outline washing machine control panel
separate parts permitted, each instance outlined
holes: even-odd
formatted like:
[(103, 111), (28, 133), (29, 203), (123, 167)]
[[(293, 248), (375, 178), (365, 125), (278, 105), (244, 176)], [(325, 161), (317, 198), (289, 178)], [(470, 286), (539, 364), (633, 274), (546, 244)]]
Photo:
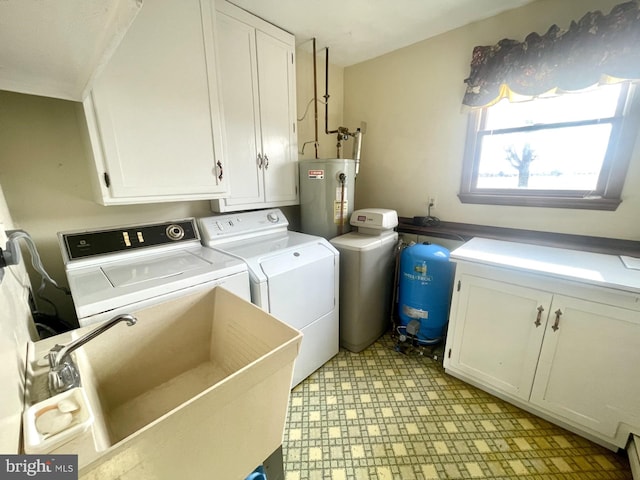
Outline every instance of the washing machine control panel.
[(194, 218), (181, 220), (162, 223), (104, 229), (92, 231), (61, 233), (60, 236), (69, 261), (95, 256), (178, 243), (200, 241)]

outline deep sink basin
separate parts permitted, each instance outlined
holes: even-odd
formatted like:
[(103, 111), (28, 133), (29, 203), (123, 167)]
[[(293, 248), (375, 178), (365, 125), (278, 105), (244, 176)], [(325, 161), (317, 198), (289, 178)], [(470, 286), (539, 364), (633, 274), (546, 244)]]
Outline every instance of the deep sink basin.
[[(89, 391), (93, 390), (107, 430), (109, 445), (118, 442), (247, 365), (261, 355), (244, 356), (238, 353), (239, 345), (230, 339), (228, 334), (242, 328), (238, 325), (216, 322), (216, 327), (227, 331), (214, 331), (212, 296), (159, 306), (137, 315), (138, 323), (130, 329), (121, 324), (101, 337), (85, 345), (83, 354), (79, 361), (83, 386)], [(266, 348), (262, 353), (269, 353)]]
[[(76, 359), (84, 388), (96, 418), (93, 428), (96, 457), (81, 454), (79, 458), (80, 473), (82, 478), (152, 478), (156, 479), (207, 478), (242, 479), (281, 445), (294, 363), (301, 341), (301, 333), (219, 286), (134, 313), (139, 322), (133, 326), (117, 325), (76, 351)], [(88, 326), (76, 332), (81, 335), (95, 326)]]

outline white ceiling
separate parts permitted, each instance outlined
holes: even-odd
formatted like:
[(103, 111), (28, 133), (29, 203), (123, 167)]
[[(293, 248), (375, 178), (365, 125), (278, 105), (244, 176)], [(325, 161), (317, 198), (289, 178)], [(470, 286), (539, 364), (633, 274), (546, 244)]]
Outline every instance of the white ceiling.
[(315, 37), (317, 50), (329, 47), (331, 63), (345, 67), (370, 59), (465, 25), (529, 3), (536, 0), (230, 0), (236, 5), (294, 34), (298, 45)]
[(92, 80), (108, 60), (141, 8), (142, 0), (0, 0), (0, 89), (74, 100), (82, 100)]

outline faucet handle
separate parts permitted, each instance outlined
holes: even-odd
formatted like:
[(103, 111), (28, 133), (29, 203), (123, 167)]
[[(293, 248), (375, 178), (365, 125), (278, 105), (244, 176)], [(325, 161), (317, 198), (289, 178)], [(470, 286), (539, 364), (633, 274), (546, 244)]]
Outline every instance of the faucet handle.
[(48, 374), (48, 385), (50, 393), (60, 393), (80, 386), (80, 374), (72, 358), (66, 353), (64, 345), (57, 344), (51, 348), (47, 356), (51, 368)]
[(80, 375), (76, 366), (72, 361), (61, 365), (58, 368), (50, 370), (48, 374), (48, 385), (50, 393), (59, 393), (80, 386), (81, 382)]
[(64, 347), (63, 345), (57, 344), (55, 346), (50, 349), (46, 356), (48, 360), (49, 364), (50, 367), (54, 367), (58, 364), (59, 364), (62, 359), (57, 359), (58, 354)]

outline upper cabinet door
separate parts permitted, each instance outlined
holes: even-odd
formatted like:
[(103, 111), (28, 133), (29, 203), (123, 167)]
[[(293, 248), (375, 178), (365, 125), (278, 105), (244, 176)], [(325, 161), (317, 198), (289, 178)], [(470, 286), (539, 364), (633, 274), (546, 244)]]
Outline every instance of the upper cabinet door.
[(146, 3), (102, 74), (95, 82), (91, 95), (83, 102), (104, 203), (131, 203), (212, 198), (225, 192), (226, 187), (216, 75), (212, 9), (209, 1), (189, 0), (155, 0)]
[(258, 78), (256, 52), (256, 33), (255, 28), (219, 12), (216, 19), (217, 30), (218, 63), (221, 74), (221, 96), (224, 115), (225, 137), (225, 152), (229, 160), (227, 169), (232, 180), (228, 201), (230, 205), (262, 202), (264, 195), (263, 188), (262, 151), (260, 143), (260, 125), (258, 97)]
[(295, 87), (295, 40), (292, 35), (225, 1), (217, 1), (216, 6), (217, 11), (216, 40), (224, 117), (225, 145), (229, 175), (229, 195), (211, 202), (214, 211), (228, 211), (293, 205), (298, 203), (298, 180)]
[(297, 177), (297, 145), (295, 129), (295, 95), (294, 52), (290, 45), (259, 31), (256, 34), (257, 47), (262, 143), (263, 154), (265, 158), (265, 202), (289, 201), (297, 199)]

